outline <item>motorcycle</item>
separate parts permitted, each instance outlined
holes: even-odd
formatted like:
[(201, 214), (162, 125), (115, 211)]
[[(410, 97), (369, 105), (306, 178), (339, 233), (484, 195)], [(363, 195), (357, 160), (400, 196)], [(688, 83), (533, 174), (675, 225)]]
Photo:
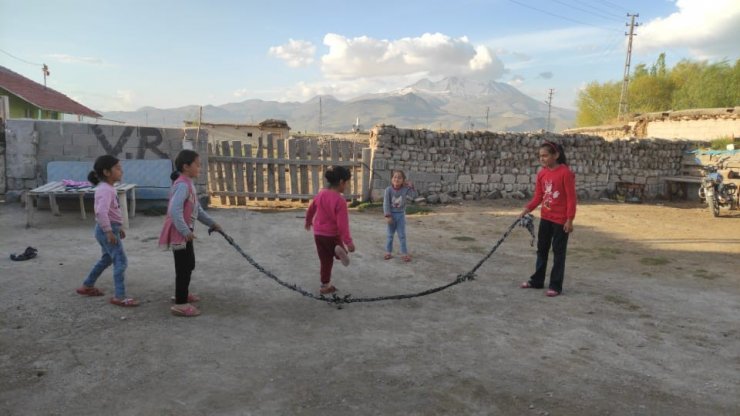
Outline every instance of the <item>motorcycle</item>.
[(714, 217), (718, 217), (720, 213), (720, 207), (729, 207), (730, 210), (737, 210), (740, 202), (738, 199), (737, 185), (733, 183), (723, 183), (723, 177), (718, 171), (716, 165), (706, 165), (701, 168), (704, 173), (701, 186), (700, 185), (698, 193), (700, 201), (706, 201), (707, 204)]

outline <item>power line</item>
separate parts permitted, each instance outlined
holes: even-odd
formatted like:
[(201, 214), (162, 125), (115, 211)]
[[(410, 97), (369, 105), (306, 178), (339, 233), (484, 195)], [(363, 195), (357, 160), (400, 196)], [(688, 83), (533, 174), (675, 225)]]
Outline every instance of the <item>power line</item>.
[(618, 5), (606, 0), (603, 0), (600, 2), (612, 8), (621, 12), (624, 12), (624, 8), (622, 6)]
[[(599, 13), (593, 12), (571, 4), (558, 0), (551, 0), (555, 2), (579, 11), (590, 14), (597, 17), (608, 20), (613, 20), (616, 18), (609, 16), (605, 15), (601, 13)], [(621, 15), (619, 18), (620, 22), (621, 20)]]
[(516, 0), (508, 0), (511, 2), (527, 8), (529, 8), (551, 16), (573, 22), (578, 24), (590, 26), (602, 29), (601, 27), (591, 24), (583, 22), (560, 15), (541, 9), (535, 7), (527, 4), (522, 3)]
[(0, 51), (8, 56), (17, 60), (23, 62), (27, 64), (38, 66), (42, 66), (44, 64), (40, 63), (36, 63), (28, 61), (13, 55), (8, 52), (4, 50), (0, 49)]
[[(613, 12), (610, 10), (603, 9), (596, 6), (586, 1), (582, 0), (571, 0), (576, 2), (594, 10), (605, 15), (607, 15), (616, 18), (622, 19), (624, 14), (623, 13), (617, 14)], [(622, 12), (621, 8), (620, 7), (620, 12)]]

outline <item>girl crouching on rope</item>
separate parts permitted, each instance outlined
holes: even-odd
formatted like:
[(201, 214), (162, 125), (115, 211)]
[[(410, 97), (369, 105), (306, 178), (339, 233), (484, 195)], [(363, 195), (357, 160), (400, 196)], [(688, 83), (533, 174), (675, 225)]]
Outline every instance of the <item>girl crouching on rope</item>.
[(318, 193), (309, 206), (305, 219), (305, 228), (308, 232), (313, 225), (315, 242), (320, 262), (320, 277), (321, 285), (319, 293), (324, 294), (330, 294), (337, 290), (331, 283), (331, 273), (335, 257), (341, 261), (346, 267), (349, 263), (348, 251), (353, 253), (355, 249), (350, 233), (347, 204), (343, 196), (346, 185), (351, 177), (351, 172), (342, 166), (332, 166), (326, 169), (325, 176), (329, 186)]
[(195, 267), (195, 259), (193, 242), (196, 237), (194, 233), (195, 219), (214, 230), (221, 230), (220, 226), (204, 211), (199, 202), (193, 180), (199, 176), (201, 166), (198, 153), (191, 150), (183, 150), (176, 156), (175, 163), (176, 170), (172, 175), (173, 185), (171, 189), (167, 215), (159, 240), (160, 247), (173, 249), (176, 277), (176, 282), (174, 304), (171, 308), (172, 315), (190, 317), (201, 315), (200, 309), (191, 304), (200, 300), (198, 296), (188, 291), (192, 272)]
[(541, 217), (538, 233), (537, 256), (535, 272), (528, 281), (521, 284), (520, 288), (543, 288), (549, 251), (552, 245), (554, 257), (554, 263), (551, 272), (549, 285), (546, 294), (549, 298), (562, 294), (568, 238), (573, 229), (573, 221), (575, 217), (577, 200), (575, 185), (575, 176), (566, 163), (566, 158), (562, 145), (546, 141), (540, 146), (538, 156), (543, 168), (538, 172), (536, 180), (535, 194), (533, 198), (520, 214), (520, 218), (529, 213), (541, 204)]

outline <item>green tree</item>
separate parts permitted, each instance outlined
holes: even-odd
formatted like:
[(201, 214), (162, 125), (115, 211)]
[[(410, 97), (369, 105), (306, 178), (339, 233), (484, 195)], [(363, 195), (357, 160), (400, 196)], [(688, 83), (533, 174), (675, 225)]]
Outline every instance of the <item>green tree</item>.
[(621, 83), (617, 82), (607, 82), (602, 84), (595, 81), (590, 83), (583, 89), (579, 92), (576, 103), (577, 107), (576, 123), (578, 127), (606, 124), (616, 121), (618, 114), (618, 108), (621, 90)]

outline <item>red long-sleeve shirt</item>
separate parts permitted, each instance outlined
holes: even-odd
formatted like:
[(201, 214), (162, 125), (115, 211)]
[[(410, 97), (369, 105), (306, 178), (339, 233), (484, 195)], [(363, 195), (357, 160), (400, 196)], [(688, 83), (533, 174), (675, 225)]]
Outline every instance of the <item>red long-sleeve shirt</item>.
[(575, 219), (577, 199), (575, 184), (575, 176), (567, 165), (562, 164), (553, 169), (543, 168), (537, 174), (535, 191), (535, 195), (526, 207), (530, 211), (534, 210), (538, 205), (542, 204), (541, 213), (541, 218), (562, 225), (569, 219)]
[(337, 192), (323, 188), (316, 196), (309, 206), (305, 219), (306, 226), (312, 225), (314, 230), (314, 234), (318, 235), (331, 237), (338, 236), (344, 244), (352, 244), (352, 239), (350, 234), (347, 204), (343, 196)]

